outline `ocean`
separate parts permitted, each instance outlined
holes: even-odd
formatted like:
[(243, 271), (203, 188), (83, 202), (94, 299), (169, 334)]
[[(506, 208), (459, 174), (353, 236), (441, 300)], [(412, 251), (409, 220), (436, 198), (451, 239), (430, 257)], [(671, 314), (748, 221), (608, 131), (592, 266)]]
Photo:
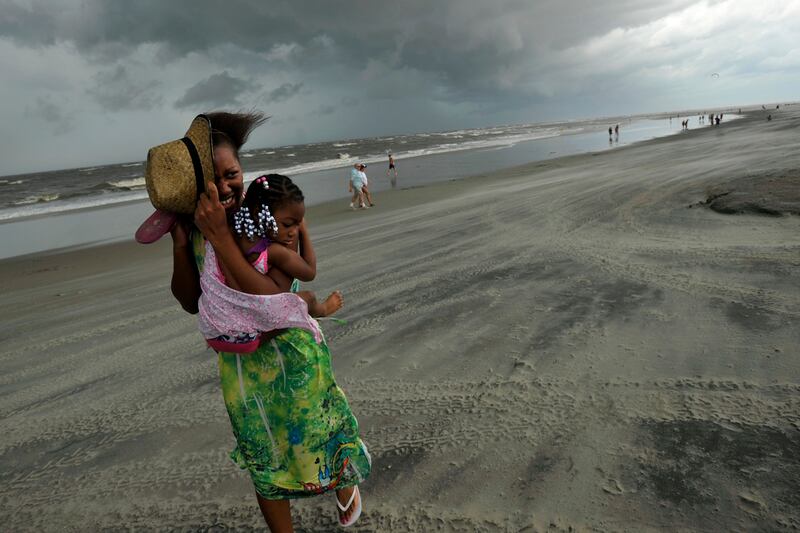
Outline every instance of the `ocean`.
[[(371, 190), (377, 193), (390, 188), (416, 186), (489, 172), (535, 161), (579, 153), (611, 149), (631, 143), (680, 132), (682, 117), (629, 116), (622, 117), (536, 124), (508, 125), (440, 132), (430, 132), (242, 150), (240, 155), (247, 182), (261, 174), (273, 172), (290, 175), (303, 190), (309, 205), (347, 197), (346, 181), (353, 162), (366, 162)], [(0, 177), (0, 242), (4, 243), (0, 258), (64, 247), (130, 239), (139, 221), (151, 211), (145, 188), (143, 161)], [(386, 175), (389, 152), (395, 156), (398, 173), (397, 181)], [(707, 127), (693, 114), (690, 118), (690, 128)], [(620, 125), (620, 135), (607, 135), (608, 126)], [(726, 114), (726, 121), (737, 117)]]

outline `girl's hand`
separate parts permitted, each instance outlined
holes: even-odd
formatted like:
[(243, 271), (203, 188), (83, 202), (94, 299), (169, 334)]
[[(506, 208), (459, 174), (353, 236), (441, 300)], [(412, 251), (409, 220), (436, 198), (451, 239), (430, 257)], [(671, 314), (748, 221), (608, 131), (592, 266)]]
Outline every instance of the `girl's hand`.
[(206, 186), (208, 190), (207, 193), (202, 193), (198, 201), (194, 216), (194, 223), (210, 243), (214, 246), (222, 239), (232, 236), (228, 227), (226, 212), (219, 201), (218, 190), (213, 182), (208, 182)]
[(303, 218), (300, 222), (298, 226), (298, 239), (294, 251), (302, 255), (304, 249), (303, 244), (308, 237), (308, 233), (305, 218)]

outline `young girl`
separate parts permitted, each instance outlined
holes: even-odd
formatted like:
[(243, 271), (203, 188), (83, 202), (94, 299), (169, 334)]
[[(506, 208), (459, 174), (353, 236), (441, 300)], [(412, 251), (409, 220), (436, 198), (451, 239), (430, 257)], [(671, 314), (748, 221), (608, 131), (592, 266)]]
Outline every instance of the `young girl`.
[[(313, 247), (306, 228), (304, 218), (305, 213), (304, 198), (300, 189), (286, 176), (272, 174), (258, 177), (251, 184), (247, 191), (242, 207), (234, 216), (234, 229), (239, 237), (238, 242), (241, 249), (251, 263), (263, 265), (264, 271), (275, 283), (282, 292), (290, 292), (295, 279), (302, 281), (312, 281), (316, 274), (316, 261)], [(313, 317), (328, 317), (342, 307), (343, 302), (340, 291), (333, 291), (324, 302), (318, 302), (313, 292), (307, 291), (296, 292), (308, 304), (309, 314)], [(298, 245), (300, 253), (296, 251)]]
[[(233, 217), (233, 227), (239, 247), (249, 262), (272, 281), (273, 288), (264, 295), (243, 294), (228, 274), (223, 264), (216, 262), (200, 280), (205, 295), (200, 311), (201, 327), (210, 346), (218, 351), (249, 353), (257, 349), (261, 339), (260, 331), (269, 331), (293, 325), (312, 331), (320, 341), (321, 333), (315, 321), (308, 320), (298, 299), (306, 303), (308, 315), (312, 317), (328, 317), (342, 307), (343, 301), (340, 291), (334, 291), (321, 303), (311, 291), (296, 291), (297, 281), (312, 281), (316, 274), (316, 260), (313, 246), (304, 222), (305, 209), (302, 191), (287, 176), (272, 174), (258, 177), (250, 185), (240, 208)], [(209, 326), (204, 319), (210, 315), (227, 317)], [(249, 319), (259, 331), (243, 330), (242, 321)], [(223, 283), (233, 291), (221, 290), (219, 283)], [(284, 294), (280, 299), (262, 296)], [(213, 287), (209, 278), (215, 278), (218, 283)]]

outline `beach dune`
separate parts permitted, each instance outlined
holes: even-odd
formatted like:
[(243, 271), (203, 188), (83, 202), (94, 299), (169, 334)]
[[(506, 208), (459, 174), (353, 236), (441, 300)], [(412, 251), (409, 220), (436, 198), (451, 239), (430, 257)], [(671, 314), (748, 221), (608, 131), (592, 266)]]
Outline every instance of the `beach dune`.
[[(363, 486), (364, 512), (355, 531), (783, 530), (800, 528), (800, 219), (792, 200), (800, 167), (800, 113), (781, 111), (768, 123), (760, 115), (609, 151), (545, 161), (483, 176), (381, 194), (375, 210), (350, 212), (346, 201), (310, 207), (307, 219), (319, 258), (318, 279), (308, 286), (319, 292), (343, 290), (345, 325), (323, 323), (338, 380), (348, 396), (373, 459), (373, 474)], [(127, 529), (264, 530), (249, 480), (226, 456), (234, 444), (219, 388), (215, 354), (204, 347), (193, 317), (182, 312), (170, 294), (171, 250), (169, 241), (147, 247), (130, 243), (0, 261), (2, 386), (0, 396), (0, 519), (10, 531)], [(762, 199), (742, 182), (777, 191), (777, 213), (724, 214), (709, 208), (713, 194), (725, 188)], [(299, 531), (332, 531), (336, 504), (327, 496), (299, 502), (293, 507)]]

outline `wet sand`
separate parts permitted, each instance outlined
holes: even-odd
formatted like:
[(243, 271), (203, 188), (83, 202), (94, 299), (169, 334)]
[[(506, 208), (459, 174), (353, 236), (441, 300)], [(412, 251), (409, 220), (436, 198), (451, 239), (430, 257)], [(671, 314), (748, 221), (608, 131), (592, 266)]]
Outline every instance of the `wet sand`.
[[(344, 326), (324, 324), (338, 380), (347, 393), (373, 458), (373, 474), (363, 487), (365, 509), (356, 531), (508, 531), (787, 530), (800, 528), (800, 217), (795, 215), (723, 214), (706, 207), (710, 191), (741, 179), (774, 178), (800, 170), (800, 112), (779, 112), (769, 124), (757, 113), (738, 121), (610, 151), (547, 161), (489, 175), (376, 195), (377, 208), (352, 213), (345, 202), (311, 207), (308, 220), (319, 258), (318, 278), (310, 287), (321, 293), (338, 288), (345, 294)], [(0, 391), (0, 519), (10, 531), (81, 531), (105, 529), (264, 530), (248, 477), (227, 459), (233, 442), (218, 384), (215, 354), (204, 348), (192, 316), (184, 314), (169, 293), (170, 244), (162, 241), (148, 248), (131, 243), (0, 262), (2, 387)], [(336, 505), (331, 495), (295, 503), (297, 531), (333, 531)]]

